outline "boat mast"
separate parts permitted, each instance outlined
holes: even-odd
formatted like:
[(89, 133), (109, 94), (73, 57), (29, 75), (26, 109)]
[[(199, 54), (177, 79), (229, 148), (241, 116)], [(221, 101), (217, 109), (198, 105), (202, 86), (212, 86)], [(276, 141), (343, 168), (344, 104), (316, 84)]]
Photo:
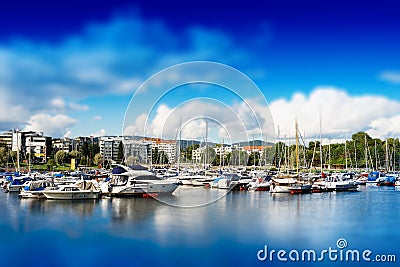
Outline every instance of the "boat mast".
[(385, 158), (386, 172), (390, 171), (389, 170), (389, 160), (388, 156), (389, 158), (388, 151), (388, 141), (386, 138), (385, 148), (386, 152), (385, 150)]
[(319, 124), (320, 128), (320, 166), (321, 164), (320, 168), (321, 174), (322, 176), (323, 170), (323, 163), (322, 158), (323, 160), (322, 151), (322, 123), (321, 112), (320, 114), (320, 122), (319, 120), (320, 124), (319, 122), (320, 126)]
[(19, 141), (19, 135), (18, 131), (16, 131), (17, 143), (17, 172), (21, 171), (20, 170), (20, 156)]
[(331, 169), (331, 149), (330, 138), (329, 141), (328, 151), (329, 155), (329, 169)]
[(177, 148), (178, 148), (177, 155), (177, 168), (178, 174), (179, 176), (180, 170), (180, 164), (181, 148), (181, 143), (182, 123), (180, 118), (180, 121), (178, 131), (179, 131), (178, 135)]
[(357, 151), (356, 146), (356, 142), (354, 139), (354, 143), (353, 141), (354, 145), (355, 155), (355, 169), (357, 170), (358, 169), (357, 162)]
[(206, 170), (206, 163), (208, 166), (208, 150), (207, 152), (208, 146), (207, 147), (208, 143), (208, 122), (206, 119), (206, 128), (205, 143), (205, 158), (204, 165), (205, 163), (204, 170)]
[(348, 168), (347, 153), (347, 142), (345, 139), (345, 166), (346, 172)]
[(296, 119), (295, 123), (295, 127), (296, 135), (295, 133), (296, 139), (296, 174), (298, 178), (299, 176), (299, 150), (298, 133), (298, 128), (297, 119)]
[(365, 148), (365, 162), (366, 165), (365, 169), (366, 167), (366, 172), (368, 172), (368, 156), (367, 152), (368, 153), (367, 151), (368, 147), (367, 149), (367, 144), (366, 135), (364, 136)]
[(29, 151), (28, 166), (28, 171), (30, 175), (31, 172), (31, 154), (32, 150), (31, 148), (32, 136), (30, 136), (29, 143)]

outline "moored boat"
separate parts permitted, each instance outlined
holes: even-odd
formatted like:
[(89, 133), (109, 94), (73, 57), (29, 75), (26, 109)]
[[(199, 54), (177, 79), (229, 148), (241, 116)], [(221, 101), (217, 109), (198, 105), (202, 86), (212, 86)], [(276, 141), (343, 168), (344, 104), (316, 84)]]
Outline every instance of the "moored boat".
[(290, 190), (292, 186), (292, 185), (296, 184), (296, 180), (293, 178), (272, 178), (271, 180), (270, 193), (288, 193), (292, 192)]
[(20, 197), (25, 198), (45, 198), (45, 196), (43, 193), (44, 190), (56, 190), (57, 188), (53, 181), (49, 180), (41, 180), (37, 181), (33, 181), (29, 182), (29, 184), (22, 189), (19, 195)]
[(122, 165), (116, 165), (112, 171), (111, 180), (108, 181), (101, 184), (101, 189), (102, 193), (112, 196), (139, 196), (144, 197), (151, 196), (155, 196), (159, 194), (171, 194), (183, 183), (172, 181), (168, 179), (161, 179), (141, 165), (135, 165), (130, 167)]
[(70, 200), (98, 199), (101, 195), (101, 191), (95, 187), (95, 186), (91, 181), (87, 181), (83, 180), (74, 184), (60, 185), (57, 189), (47, 190), (43, 190), (43, 194), (47, 199)]
[(291, 194), (304, 194), (311, 193), (312, 185), (313, 184), (299, 183), (295, 183), (290, 186), (290, 190), (289, 188)]

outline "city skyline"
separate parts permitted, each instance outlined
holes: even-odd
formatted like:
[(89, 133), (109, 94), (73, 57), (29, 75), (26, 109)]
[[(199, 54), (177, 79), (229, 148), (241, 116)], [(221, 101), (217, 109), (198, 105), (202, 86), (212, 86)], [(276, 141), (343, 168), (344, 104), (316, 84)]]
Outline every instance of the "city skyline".
[[(234, 67), (245, 74), (255, 82), (268, 102), (275, 124), (275, 136), (279, 124), (280, 134), (294, 134), (294, 119), (298, 120), (300, 130), (312, 140), (319, 133), (321, 120), (323, 135), (333, 141), (348, 139), (356, 132), (363, 131), (375, 138), (399, 137), (400, 133), (400, 96), (396, 93), (400, 87), (400, 55), (397, 51), (400, 44), (400, 38), (397, 33), (400, 21), (396, 13), (398, 5), (395, 1), (365, 2), (361, 5), (356, 2), (336, 1), (330, 4), (323, 1), (311, 1), (299, 3), (295, 1), (268, 1), (262, 4), (255, 1), (234, 3), (205, 1), (196, 11), (183, 2), (158, 3), (158, 9), (145, 1), (88, 1), (82, 6), (76, 0), (57, 4), (44, 1), (37, 3), (18, 1), (14, 3), (7, 3), (1, 13), (0, 58), (2, 62), (0, 69), (0, 131), (6, 131), (13, 128), (38, 131), (53, 136), (121, 135), (126, 109), (133, 95), (141, 84), (158, 71), (176, 64), (198, 60), (218, 62)], [(198, 97), (199, 91), (159, 103), (148, 123), (155, 129), (166, 121), (165, 114), (169, 114), (185, 99)], [(190, 112), (200, 106), (212, 105), (218, 115), (222, 108), (200, 100), (187, 105), (184, 111)], [(204, 130), (190, 132), (201, 140), (205, 135)], [(252, 98), (252, 91), (240, 96), (247, 101)], [(213, 138), (220, 142), (222, 137), (215, 131)], [(235, 104), (235, 98), (226, 99), (228, 104)], [(171, 130), (167, 137), (173, 139)]]

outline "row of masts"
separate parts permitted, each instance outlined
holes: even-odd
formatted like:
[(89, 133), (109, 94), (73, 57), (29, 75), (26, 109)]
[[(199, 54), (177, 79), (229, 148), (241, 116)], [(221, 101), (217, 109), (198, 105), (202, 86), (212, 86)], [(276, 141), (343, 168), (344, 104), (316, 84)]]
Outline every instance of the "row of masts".
[[(396, 145), (394, 141), (392, 150), (389, 149), (387, 138), (385, 141), (385, 165), (383, 169), (379, 164), (380, 161), (378, 157), (376, 139), (374, 146), (374, 155), (375, 163), (372, 157), (371, 152), (367, 140), (366, 134), (364, 137), (365, 171), (385, 169), (386, 172), (396, 171), (395, 154), (396, 156)], [(286, 136), (285, 138), (285, 142), (278, 142), (279, 144), (283, 144), (282, 151), (283, 149), (284, 162), (283, 171), (282, 170), (282, 159), (279, 159), (278, 168), (280, 172), (287, 172), (291, 169), (295, 169), (297, 175), (300, 170), (299, 166), (300, 162), (300, 150), (299, 137), (301, 137), (298, 127), (297, 119), (295, 122), (295, 138), (296, 142), (295, 155), (295, 164), (290, 164), (291, 155), (290, 146), (290, 135), (288, 145), (286, 145)], [(322, 173), (324, 170), (324, 166), (329, 166), (325, 169), (329, 170), (332, 166), (331, 161), (331, 146), (329, 142), (327, 156), (324, 161), (329, 163), (327, 164), (323, 164), (324, 156), (323, 158), (322, 131), (321, 122), (320, 120), (319, 146), (320, 164), (319, 168)], [(347, 139), (344, 143), (345, 148), (344, 152), (345, 156), (345, 170), (353, 169), (354, 170), (359, 170), (357, 160), (357, 151), (356, 142), (354, 139), (354, 165), (349, 151), (347, 148)], [(317, 169), (317, 166), (313, 166), (316, 153), (317, 142), (314, 142), (314, 146), (312, 158), (309, 169)], [(306, 146), (303, 139), (303, 154), (304, 166), (308, 166), (305, 153)], [(278, 141), (279, 141), (279, 126), (278, 128)], [(278, 147), (278, 155), (281, 155), (279, 151), (280, 147)], [(400, 156), (399, 158), (399, 168), (400, 166)], [(350, 162), (350, 169), (349, 166), (349, 160)]]
[[(322, 139), (322, 124), (320, 119), (319, 135), (316, 136), (315, 140), (319, 139), (319, 166), (314, 164), (317, 153), (317, 142), (314, 142), (313, 152), (311, 162), (307, 165), (306, 152), (306, 145), (303, 137), (300, 133), (297, 120), (295, 122), (295, 134), (296, 146), (294, 160), (291, 162), (292, 157), (290, 147), (290, 135), (289, 138), (289, 146), (285, 145), (288, 141), (285, 136), (285, 142), (280, 142), (279, 136), (280, 134), (278, 126), (278, 147), (277, 147), (279, 159), (275, 158), (275, 164), (278, 168), (278, 171), (284, 173), (294, 169), (297, 174), (300, 172), (300, 169), (304, 169), (304, 167), (310, 171), (314, 169), (321, 172), (332, 169), (331, 158), (331, 146), (330, 141), (327, 147), (327, 151), (324, 158)], [(374, 159), (373, 158), (367, 141), (367, 137), (365, 134), (364, 142), (365, 171), (383, 169), (378, 165), (379, 160), (375, 140)], [(353, 139), (354, 154), (349, 151), (347, 145), (348, 141), (344, 141), (344, 155), (345, 159), (344, 170), (361, 170), (358, 165), (356, 141)], [(396, 147), (394, 142), (392, 151), (391, 152), (388, 146), (388, 140), (386, 140), (385, 147), (385, 169), (387, 172), (392, 171), (396, 171), (395, 157), (396, 151)], [(203, 166), (206, 170), (209, 155), (205, 149), (203, 160)], [(207, 150), (208, 141), (208, 122), (206, 122), (205, 141), (204, 140), (205, 148)], [(177, 146), (178, 151), (177, 164), (179, 169), (181, 162), (180, 156), (181, 152), (180, 145)], [(223, 156), (221, 151), (220, 153), (219, 168), (224, 167)], [(178, 134), (178, 140), (181, 140), (181, 128)], [(300, 149), (303, 149), (302, 158), (300, 160)], [(258, 161), (261, 168), (261, 156)], [(300, 146), (300, 138), (304, 145)], [(240, 151), (238, 154), (240, 167)], [(303, 162), (302, 166), (299, 165), (302, 160)], [(351, 155), (352, 153), (354, 156), (354, 161)], [(264, 164), (266, 164), (266, 154)], [(399, 159), (399, 167), (400, 165), (400, 157)], [(281, 143), (284, 146), (280, 147)], [(282, 148), (282, 154), (280, 151)]]

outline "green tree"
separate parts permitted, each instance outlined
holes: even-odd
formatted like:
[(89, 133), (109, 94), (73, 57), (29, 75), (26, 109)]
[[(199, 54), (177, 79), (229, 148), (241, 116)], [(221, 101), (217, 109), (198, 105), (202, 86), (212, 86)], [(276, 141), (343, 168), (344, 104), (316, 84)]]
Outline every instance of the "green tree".
[(55, 165), (56, 167), (57, 165), (57, 164), (55, 160), (53, 159), (49, 159), (46, 164), (47, 168), (47, 170), (52, 171), (50, 170), (55, 170), (53, 169)]
[(76, 159), (81, 157), (81, 152), (77, 151), (78, 150), (74, 150), (70, 152), (69, 151), (69, 156), (70, 158), (74, 158)]
[(249, 155), (247, 165), (250, 166), (258, 166), (260, 162), (260, 156), (259, 152), (253, 152)]
[(120, 141), (118, 147), (117, 160), (120, 164), (123, 161), (124, 157), (124, 149), (122, 141)]
[(230, 153), (231, 154), (229, 160), (230, 165), (237, 166), (246, 166), (248, 161), (248, 156), (247, 152), (239, 150), (235, 150)]
[(201, 163), (205, 163), (208, 164), (212, 163), (215, 159), (216, 155), (215, 149), (209, 146), (208, 146), (202, 151), (201, 158)]
[(0, 147), (0, 164), (6, 164), (8, 160), (8, 153), (6, 148), (4, 147)]
[(103, 159), (101, 154), (100, 153), (96, 153), (98, 154), (95, 154), (93, 161), (95, 165), (103, 164)]
[(86, 158), (90, 156), (89, 146), (88, 142), (83, 142), (82, 146), (81, 147), (81, 152), (80, 150), (82, 158)]
[(195, 150), (199, 148), (199, 144), (193, 144), (189, 146), (183, 151), (181, 151), (185, 153), (183, 154), (186, 155), (186, 159), (189, 161), (193, 159), (192, 158), (193, 150)]
[(61, 151), (57, 151), (57, 153), (55, 155), (55, 160), (57, 163), (57, 164), (61, 165), (66, 162), (66, 161), (68, 158), (68, 153), (64, 151), (60, 150)]

